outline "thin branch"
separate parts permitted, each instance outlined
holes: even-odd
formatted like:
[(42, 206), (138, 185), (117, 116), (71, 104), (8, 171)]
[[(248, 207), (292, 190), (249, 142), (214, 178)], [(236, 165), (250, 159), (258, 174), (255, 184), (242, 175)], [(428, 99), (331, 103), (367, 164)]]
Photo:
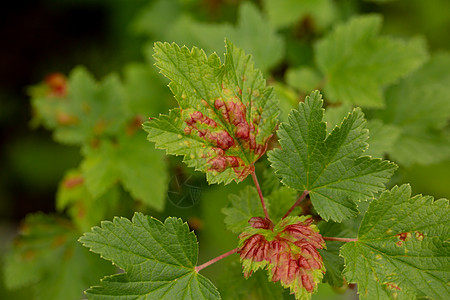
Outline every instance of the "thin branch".
[(305, 190), (299, 198), (294, 204), (286, 213), (283, 217), (283, 219), (290, 215), (291, 212), (292, 214), (292, 212), (309, 193), (309, 191)]
[(215, 258), (214, 258), (207, 262), (201, 265), (195, 267), (195, 271), (198, 273), (199, 271), (220, 260), (228, 256), (237, 252), (238, 250), (238, 248), (236, 248), (223, 254)]
[(255, 171), (254, 170), (251, 174), (255, 185), (257, 189), (261, 202), (262, 207), (266, 218), (269, 220), (270, 220), (270, 218), (267, 209), (262, 193)]
[(345, 242), (351, 242), (358, 241), (358, 239), (356, 238), (347, 238), (331, 237), (323, 237), (324, 240), (336, 241)]

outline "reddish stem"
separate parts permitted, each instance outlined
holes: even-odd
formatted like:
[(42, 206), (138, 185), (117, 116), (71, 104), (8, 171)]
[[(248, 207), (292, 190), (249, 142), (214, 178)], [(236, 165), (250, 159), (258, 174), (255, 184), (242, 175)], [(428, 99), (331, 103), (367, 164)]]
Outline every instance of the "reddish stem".
[(331, 237), (323, 237), (324, 240), (336, 241), (345, 242), (351, 242), (358, 241), (358, 239), (356, 238), (347, 238)]
[(270, 220), (270, 218), (267, 209), (262, 193), (255, 171), (254, 170), (251, 174), (255, 185), (257, 189), (261, 202), (262, 207), (265, 215), (266, 219)]
[(308, 189), (307, 191), (306, 189), (299, 198), (294, 204), (286, 213), (283, 217), (283, 219), (290, 215), (290, 214), (300, 203), (309, 193)]
[(237, 252), (238, 250), (238, 248), (236, 248), (223, 254), (217, 257), (212, 259), (201, 265), (195, 267), (195, 271), (198, 273), (199, 271), (220, 260), (228, 256)]

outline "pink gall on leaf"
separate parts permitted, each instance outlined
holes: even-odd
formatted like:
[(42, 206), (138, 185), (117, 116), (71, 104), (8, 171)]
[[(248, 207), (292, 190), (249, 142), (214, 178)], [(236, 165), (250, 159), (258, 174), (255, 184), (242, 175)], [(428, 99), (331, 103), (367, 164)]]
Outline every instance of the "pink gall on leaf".
[(239, 248), (238, 252), (240, 256), (243, 267), (244, 274), (247, 278), (255, 271), (261, 268), (265, 268), (268, 272), (269, 279), (274, 282), (279, 281), (284, 288), (290, 287), (291, 293), (295, 294), (296, 299), (309, 299), (316, 288), (318, 283), (322, 280), (325, 268), (318, 250), (325, 248), (325, 242), (314, 224), (312, 224), (312, 218), (307, 216), (299, 217), (287, 217), (274, 226), (271, 221), (261, 217), (254, 217), (249, 220), (250, 226), (240, 235)]

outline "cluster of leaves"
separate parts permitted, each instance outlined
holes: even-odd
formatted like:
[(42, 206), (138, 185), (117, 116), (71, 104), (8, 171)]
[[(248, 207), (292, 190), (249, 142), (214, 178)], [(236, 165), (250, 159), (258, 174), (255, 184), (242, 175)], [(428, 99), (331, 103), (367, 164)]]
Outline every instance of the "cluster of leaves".
[[(38, 299), (79, 299), (84, 288), (95, 285), (102, 276), (114, 273), (114, 268), (76, 242), (79, 236), (101, 221), (140, 209), (136, 204), (161, 212), (164, 208), (168, 177), (168, 166), (163, 152), (182, 156), (184, 163), (206, 174), (209, 183), (243, 182), (249, 175), (256, 176), (254, 163), (262, 167), (272, 164), (264, 171), (262, 188), (267, 211), (261, 205), (259, 187), (245, 186), (238, 195), (230, 195), (229, 205), (222, 209), (226, 228), (240, 237), (238, 250), (247, 280), (242, 283), (236, 274), (228, 274), (218, 290), (197, 268), (198, 248), (196, 236), (180, 218), (168, 217), (164, 222), (137, 212), (131, 220), (115, 217), (112, 222), (105, 221), (80, 238), (80, 243), (124, 271), (107, 277), (85, 292), (88, 299), (228, 299), (252, 297), (283, 298), (283, 289), (269, 281), (278, 281), (299, 299), (309, 299), (322, 280), (335, 288), (357, 283), (360, 297), (371, 299), (429, 297), (440, 299), (449, 294), (448, 243), (449, 208), (447, 199), (434, 200), (429, 196), (412, 196), (408, 184), (384, 190), (397, 165), (381, 158), (387, 157), (403, 166), (441, 162), (450, 157), (450, 141), (447, 124), (450, 113), (450, 54), (429, 55), (424, 41), (419, 38), (402, 40), (380, 35), (382, 19), (379, 15), (356, 16), (339, 25), (334, 25), (340, 14), (333, 1), (262, 1), (265, 13), (249, 2), (240, 4), (236, 25), (203, 23), (189, 16), (179, 1), (156, 0), (143, 10), (133, 24), (134, 29), (153, 38), (197, 47), (191, 48), (157, 42), (145, 52), (170, 81), (169, 86), (178, 105), (166, 115), (154, 116), (168, 109), (169, 97), (162, 81), (148, 65), (133, 65), (126, 67), (124, 79), (112, 74), (98, 84), (84, 68), (75, 68), (68, 78), (55, 73), (31, 90), (35, 126), (41, 124), (54, 132), (55, 141), (80, 147), (83, 158), (78, 169), (68, 171), (57, 191), (56, 208), (67, 213), (70, 220), (55, 216), (33, 215), (26, 219), (22, 230), (6, 260), (6, 283), (11, 289), (34, 283)], [(294, 40), (299, 19), (306, 28), (312, 18), (314, 25), (306, 45)], [(298, 197), (305, 197), (292, 213), (301, 217), (284, 217)], [(323, 240), (322, 236), (354, 238), (353, 242)], [(281, 63), (287, 66), (283, 79), (276, 73)], [(217, 54), (222, 52), (224, 37), (226, 41), (226, 52), (223, 63)], [(146, 140), (141, 125), (147, 116), (153, 117), (143, 125), (151, 144)], [(175, 20), (163, 28), (159, 25), (163, 19)], [(267, 85), (263, 75), (274, 75)], [(229, 272), (243, 273), (239, 266)], [(259, 268), (268, 270), (268, 278)]]

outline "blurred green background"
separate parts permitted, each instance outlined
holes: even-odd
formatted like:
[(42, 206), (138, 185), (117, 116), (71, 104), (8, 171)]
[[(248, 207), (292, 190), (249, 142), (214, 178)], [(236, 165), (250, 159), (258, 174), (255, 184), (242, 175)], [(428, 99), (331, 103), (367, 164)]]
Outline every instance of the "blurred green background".
[[(183, 41), (176, 32), (168, 33), (172, 25), (180, 20), (181, 14), (202, 22), (227, 22), (235, 24), (240, 0), (170, 0), (164, 1), (126, 0), (42, 0), (38, 1), (8, 1), (0, 11), (0, 144), (0, 254), (6, 251), (9, 242), (15, 235), (18, 224), (27, 214), (35, 212), (55, 212), (55, 196), (59, 182), (67, 169), (74, 168), (80, 163), (81, 156), (77, 147), (64, 146), (53, 141), (49, 131), (31, 126), (32, 113), (27, 87), (40, 82), (48, 74), (56, 71), (67, 75), (76, 65), (84, 65), (98, 79), (111, 72), (118, 72), (121, 76), (126, 65), (133, 62), (141, 63), (149, 60), (145, 46), (151, 42), (172, 36)], [(450, 0), (423, 1), (419, 0), (375, 1), (335, 0), (336, 18), (343, 21), (356, 14), (379, 13), (384, 16), (382, 33), (401, 37), (424, 36), (432, 53), (450, 50)], [(236, 242), (236, 237), (225, 230), (223, 223), (215, 220), (224, 218), (220, 209), (228, 204), (227, 193), (231, 190), (239, 191), (244, 184), (238, 186), (233, 184), (225, 194), (223, 186), (211, 187), (204, 190), (199, 203), (188, 209), (177, 208), (169, 203), (161, 218), (169, 214), (200, 222), (196, 229), (200, 242), (200, 263), (230, 249)], [(437, 198), (450, 196), (450, 159), (434, 165), (415, 165), (399, 168), (394, 183), (410, 182), (414, 193), (428, 194)], [(30, 290), (7, 291), (0, 280), (0, 299), (30, 299)], [(299, 63), (288, 56), (269, 72), (275, 78), (282, 78), (288, 63)], [(217, 275), (231, 257), (203, 271), (205, 275), (214, 281), (219, 280)], [(303, 41), (308, 40), (307, 24), (299, 21), (293, 30)], [(324, 287), (315, 299), (334, 299), (335, 293)], [(264, 1), (253, 1), (257, 6), (262, 7)], [(286, 48), (299, 46), (287, 43)], [(323, 21), (324, 27), (328, 26), (327, 21)], [(283, 34), (288, 29), (281, 29)]]

